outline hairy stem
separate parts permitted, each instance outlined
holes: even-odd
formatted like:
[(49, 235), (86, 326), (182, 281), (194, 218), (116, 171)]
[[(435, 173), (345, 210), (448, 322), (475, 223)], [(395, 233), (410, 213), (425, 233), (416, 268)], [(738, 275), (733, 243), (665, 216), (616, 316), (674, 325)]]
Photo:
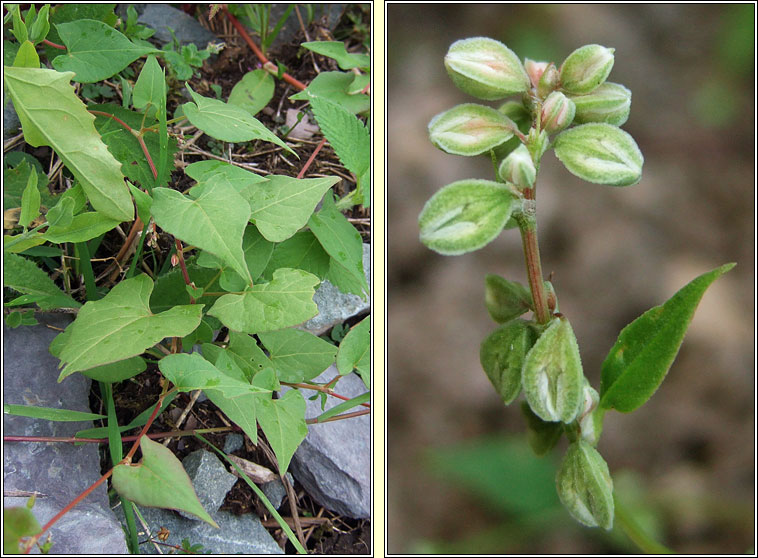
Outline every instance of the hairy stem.
[(551, 313), (548, 307), (548, 301), (543, 279), (541, 265), (536, 223), (536, 202), (534, 198), (534, 188), (525, 190), (524, 210), (517, 216), (517, 220), (521, 234), (525, 258), (528, 279), (533, 301), (535, 314), (538, 323), (545, 324), (550, 320)]

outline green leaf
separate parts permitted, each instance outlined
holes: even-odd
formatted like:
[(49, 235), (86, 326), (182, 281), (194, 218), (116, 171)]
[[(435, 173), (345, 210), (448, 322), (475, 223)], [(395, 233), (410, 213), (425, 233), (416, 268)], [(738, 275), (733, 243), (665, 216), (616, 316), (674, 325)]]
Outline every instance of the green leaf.
[[(202, 389), (212, 401), (216, 405), (251, 438), (254, 444), (257, 440), (256, 411), (258, 402), (270, 397), (271, 390), (250, 384), (244, 377), (226, 373), (196, 353), (169, 355), (160, 361), (159, 366), (162, 373), (183, 392)], [(228, 371), (231, 360), (227, 361), (222, 367)], [(228, 359), (226, 353), (222, 352), (219, 360)]]
[[(158, 277), (155, 283), (155, 288), (150, 298), (150, 307), (154, 313), (162, 312), (178, 305), (190, 305), (190, 298), (185, 288), (185, 284), (181, 269), (177, 267)], [(218, 283), (218, 272), (214, 269), (204, 269), (188, 262), (187, 269), (190, 279), (198, 288), (202, 288), (206, 292), (214, 292), (220, 290)], [(218, 297), (204, 296), (196, 300), (196, 304), (205, 304), (207, 308), (216, 301)]]
[(515, 319), (504, 324), (489, 335), (482, 343), (480, 349), (480, 362), (488, 377), (505, 404), (511, 404), (521, 392), (522, 384), (522, 370), (526, 357), (536, 340), (536, 335), (526, 320)]
[(371, 355), (370, 351), (371, 347), (370, 327), (371, 329), (371, 317), (367, 316), (350, 330), (340, 344), (336, 361), (338, 369), (341, 375), (349, 374), (353, 369), (357, 369), (360, 375), (368, 387), (370, 376)]
[(360, 285), (365, 293), (370, 292), (363, 266), (363, 248), (361, 236), (355, 228), (336, 207), (330, 193), (324, 199), (322, 207), (319, 212), (312, 215), (308, 223), (312, 231), (319, 241), (324, 249), (331, 257), (333, 262), (345, 269)]
[(310, 101), (313, 96), (324, 98), (340, 105), (351, 113), (357, 114), (370, 110), (370, 97), (365, 94), (349, 94), (348, 92), (356, 76), (351, 72), (322, 72), (308, 85), (307, 89), (291, 96), (290, 100)]
[(22, 195), (21, 211), (18, 224), (25, 228), (35, 219), (39, 216), (39, 212), (41, 200), (40, 192), (37, 186), (37, 172), (31, 172), (25, 189)]
[(52, 227), (56, 227), (60, 230), (64, 230), (68, 228), (73, 221), (73, 217), (75, 205), (75, 201), (72, 196), (64, 197), (62, 196), (58, 203), (49, 210), (46, 215), (47, 222), (49, 226), (48, 230)]
[(572, 174), (589, 182), (617, 186), (626, 186), (635, 184), (640, 181), (644, 158), (632, 136), (618, 127), (604, 123), (589, 123), (574, 127), (559, 134), (555, 139), (554, 146), (556, 156)]
[(20, 293), (34, 296), (34, 301), (44, 310), (61, 307), (79, 308), (81, 304), (62, 292), (46, 273), (30, 260), (21, 256), (6, 252), (4, 256), (3, 276), (4, 285)]
[(139, 355), (166, 337), (183, 337), (195, 329), (200, 323), (203, 305), (177, 306), (159, 314), (153, 314), (147, 304), (154, 286), (152, 280), (145, 274), (118, 283), (102, 300), (87, 303), (81, 308), (76, 319), (66, 330), (69, 336), (60, 354), (60, 359), (65, 366), (59, 377), (59, 381), (73, 373)]
[(221, 297), (208, 312), (209, 315), (216, 317), (230, 329), (248, 333), (255, 333), (275, 330), (302, 323), (319, 313), (317, 306), (313, 301), (314, 289), (320, 282), (316, 276), (300, 270), (284, 268), (275, 271), (271, 282), (259, 283), (247, 288), (243, 294), (228, 294)]
[(294, 155), (297, 155), (292, 149), (243, 108), (196, 94), (187, 83), (187, 88), (196, 103), (189, 102), (181, 105), (184, 114), (194, 126), (216, 139), (224, 141), (236, 143), (259, 139), (279, 145)]
[[(268, 263), (275, 245), (266, 240), (260, 233), (254, 225), (248, 225), (243, 236), (242, 247), (247, 267), (253, 280), (261, 276)], [(202, 252), (197, 259), (197, 264), (203, 267), (217, 268), (224, 270), (221, 279), (221, 286), (229, 291), (244, 290), (246, 284), (243, 278), (234, 272), (232, 268), (219, 261), (208, 252)], [(233, 288), (227, 288), (226, 282), (240, 283)], [(230, 278), (226, 273), (227, 268), (234, 275)]]
[(369, 130), (359, 119), (350, 112), (341, 106), (321, 97), (312, 96), (310, 99), (313, 112), (324, 135), (345, 167), (358, 177), (367, 172), (370, 168), (371, 151)]
[(3, 552), (8, 555), (13, 554), (21, 554), (21, 539), (39, 533), (41, 528), (36, 518), (30, 509), (26, 507), (4, 507), (3, 528)]
[(613, 408), (621, 412), (632, 412), (646, 402), (660, 386), (679, 350), (689, 324), (699, 303), (707, 288), (719, 277), (734, 267), (735, 263), (728, 263), (694, 279), (662, 305), (652, 308), (624, 328), (604, 361), (601, 369), (600, 408), (605, 409)]
[(74, 242), (83, 242), (99, 236), (119, 225), (120, 221), (115, 220), (100, 212), (86, 212), (73, 217), (67, 226), (58, 225), (50, 226), (47, 231), (41, 236), (46, 240), (53, 243)]
[(147, 59), (134, 86), (133, 93), (133, 104), (135, 108), (141, 109), (150, 105), (160, 110), (164, 109), (166, 101), (166, 85), (164, 72), (154, 56), (150, 55)]
[(262, 69), (257, 69), (246, 73), (243, 77), (233, 88), (228, 99), (228, 103), (245, 109), (252, 116), (254, 116), (267, 105), (273, 97), (274, 91), (274, 80), (272, 75)]
[(330, 257), (323, 248), (314, 234), (310, 231), (303, 231), (298, 232), (287, 240), (276, 245), (263, 275), (266, 279), (270, 279), (277, 268), (292, 268), (301, 269), (315, 275), (321, 279), (325, 278), (329, 268)]
[(15, 167), (11, 162), (12, 154), (17, 152), (8, 152), (4, 158), (3, 181), (3, 203), (5, 210), (21, 206), (21, 199), (25, 188), (30, 178), (30, 174), (34, 171), (37, 175), (37, 185), (41, 198), (41, 204), (48, 208), (52, 207), (59, 198), (51, 195), (47, 187), (48, 180), (46, 175), (38, 165), (38, 161), (30, 156), (15, 163)]
[(242, 245), (243, 236), (250, 214), (250, 207), (246, 202), (233, 188), (222, 182), (211, 183), (197, 199), (193, 200), (172, 189), (156, 187), (153, 191), (153, 203), (151, 209), (156, 224), (176, 237), (211, 253), (230, 265), (240, 276), (252, 282), (246, 263)]
[[(165, 147), (161, 147), (159, 134), (148, 132), (143, 134), (142, 138), (159, 175), (156, 179), (137, 137), (112, 118), (101, 115), (96, 115), (95, 126), (112, 154), (122, 165), (122, 171), (129, 180), (137, 183), (149, 190), (153, 187), (165, 183), (174, 167), (173, 163), (174, 155), (177, 151), (178, 145), (175, 137), (167, 138), (167, 143)], [(133, 129), (138, 131), (144, 126), (157, 126), (157, 121), (153, 118), (124, 108), (113, 104), (92, 105), (91, 109), (111, 114), (123, 121)], [(161, 173), (159, 167), (159, 160), (164, 150), (169, 163)]]
[(50, 29), (48, 17), (50, 5), (46, 4), (40, 10), (33, 22), (28, 27), (30, 41), (36, 44), (44, 39), (47, 35)]
[(510, 139), (516, 126), (508, 117), (493, 108), (472, 103), (458, 105), (451, 109), (437, 115), (429, 122), (428, 129), (431, 142), (440, 149), (451, 154), (470, 156), (478, 155), (487, 152)]
[(258, 409), (258, 421), (277, 458), (280, 475), (284, 475), (288, 469), (291, 458), (297, 448), (307, 435), (308, 429), (304, 418), (306, 406), (305, 400), (298, 390), (288, 390), (281, 399), (262, 399)]
[(40, 62), (34, 46), (31, 42), (27, 40), (22, 43), (16, 55), (13, 65), (15, 67), (40, 68)]
[(137, 209), (138, 216), (143, 223), (149, 223), (151, 216), (152, 197), (132, 184), (129, 184), (130, 190), (134, 198)]
[(301, 43), (301, 46), (319, 54), (335, 59), (342, 70), (349, 70), (355, 68), (369, 68), (371, 61), (369, 56), (365, 54), (358, 54), (348, 53), (343, 42), (337, 41), (315, 41)]
[(535, 414), (531, 409), (527, 401), (521, 401), (521, 412), (525, 419), (527, 428), (527, 440), (535, 455), (539, 456), (543, 456), (553, 449), (564, 432), (564, 425), (559, 422), (550, 422), (544, 421)]
[(330, 418), (338, 415), (364, 403), (370, 402), (371, 398), (371, 392), (367, 392), (336, 405), (323, 413), (316, 418), (317, 422), (322, 423)]
[(176, 456), (166, 447), (143, 436), (140, 441), (143, 458), (137, 465), (120, 464), (113, 468), (112, 482), (115, 489), (122, 497), (139, 505), (150, 507), (177, 509), (193, 514), (210, 524), (218, 528), (216, 523), (200, 504), (189, 477)]
[(12, 98), (24, 131), (25, 140), (34, 147), (44, 145), (52, 147), (81, 184), (94, 208), (115, 220), (123, 221), (132, 220), (134, 213), (131, 197), (120, 170), (120, 165), (107, 149), (93, 125), (94, 118), (75, 94), (69, 82), (73, 74), (69, 72), (61, 73), (47, 69), (15, 68), (5, 67), (4, 72), (5, 84)]
[(103, 419), (106, 415), (56, 408), (52, 408), (24, 405), (3, 404), (3, 410), (4, 414), (36, 418), (46, 420), (61, 422), (76, 422)]
[(495, 239), (502, 230), (511, 215), (514, 197), (506, 185), (488, 180), (469, 179), (455, 182), (444, 187), (432, 196), (427, 202), (419, 215), (420, 239), (429, 248), (443, 255), (457, 255), (480, 249)]
[(119, 382), (135, 376), (145, 371), (147, 365), (144, 359), (138, 355), (130, 358), (88, 369), (80, 372), (82, 374), (97, 381), (110, 383)]
[(157, 49), (135, 44), (118, 31), (103, 22), (85, 19), (76, 22), (56, 24), (56, 28), (61, 40), (67, 48), (66, 53), (58, 56), (53, 60), (53, 66), (60, 72), (74, 72), (76, 76), (75, 81), (82, 83), (94, 83), (115, 75), (141, 56), (154, 52), (159, 52)]
[(307, 223), (316, 206), (328, 189), (339, 181), (340, 177), (331, 177), (300, 179), (278, 175), (269, 176), (268, 181), (255, 184), (247, 190), (247, 196), (252, 212), (250, 219), (265, 238), (273, 242), (281, 242), (292, 236)]
[(231, 164), (215, 160), (206, 160), (190, 164), (185, 169), (185, 173), (199, 183), (192, 187), (189, 192), (192, 197), (199, 197), (210, 182), (225, 181), (244, 197), (247, 189), (253, 184), (259, 182), (264, 182), (266, 178)]
[(504, 323), (519, 317), (532, 308), (532, 299), (530, 291), (518, 282), (514, 282), (493, 274), (487, 274), (485, 280), (485, 302), (491, 318), (498, 323)]
[(257, 334), (261, 342), (268, 351), (270, 360), (273, 364), (280, 381), (299, 382), (310, 380), (316, 377), (334, 362), (338, 349), (330, 343), (308, 332), (295, 329), (282, 329), (282, 330)]

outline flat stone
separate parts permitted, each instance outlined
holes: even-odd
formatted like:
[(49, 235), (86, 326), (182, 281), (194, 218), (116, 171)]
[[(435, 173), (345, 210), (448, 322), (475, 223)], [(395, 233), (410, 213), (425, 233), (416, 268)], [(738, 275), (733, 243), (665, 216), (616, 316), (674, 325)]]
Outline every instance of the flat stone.
[[(181, 545), (182, 540), (186, 538), (192, 544), (199, 544), (203, 546), (202, 552), (209, 551), (213, 554), (281, 554), (284, 553), (254, 513), (250, 513), (238, 516), (226, 511), (209, 512), (218, 525), (218, 529), (203, 521), (184, 518), (169, 510), (154, 508), (141, 507), (140, 510), (154, 538), (161, 528), (165, 527), (170, 533), (165, 543), (173, 545)], [(140, 554), (156, 554), (155, 546), (147, 542), (140, 545)], [(148, 537), (141, 533), (140, 542)], [(142, 533), (143, 529), (138, 522), (138, 530)], [(166, 547), (161, 547), (162, 552), (166, 553)]]
[(244, 443), (244, 438), (241, 434), (235, 433), (230, 433), (225, 439), (224, 443), (223, 452), (226, 454), (230, 454), (242, 448)]
[[(155, 3), (157, 4), (132, 4), (138, 14), (138, 22), (157, 31), (150, 39), (155, 40), (161, 44), (165, 44), (172, 41), (170, 29), (172, 29), (178, 41), (182, 44), (194, 43), (199, 50), (206, 49), (208, 42), (218, 42), (218, 38), (211, 32), (198, 23), (196, 19), (182, 11), (168, 5)], [(126, 18), (126, 4), (118, 7), (117, 12), (122, 18)]]
[[(370, 414), (349, 419), (309, 425), (309, 433), (294, 455), (290, 467), (294, 476), (312, 497), (329, 510), (353, 518), (369, 518), (371, 511), (371, 445)], [(368, 391), (360, 377), (352, 373), (340, 379), (334, 389), (337, 393), (352, 398)], [(322, 414), (319, 398), (313, 401), (306, 399), (306, 418), (314, 418)], [(327, 381), (338, 374), (336, 367), (332, 366), (313, 381), (320, 383)], [(329, 396), (325, 406), (327, 410), (343, 401)]]
[[(276, 478), (275, 480), (259, 485), (262, 491), (275, 509), (278, 509), (281, 505), (287, 493), (284, 484), (280, 478)], [(291, 484), (294, 484), (294, 479), (289, 471), (286, 475)]]
[[(312, 4), (311, 7), (313, 11), (313, 19), (325, 27), (333, 31), (336, 27), (347, 5), (343, 4), (327, 4)], [(272, 47), (288, 43), (294, 40), (300, 31), (300, 26), (296, 14), (293, 10), (273, 42)], [(273, 27), (286, 10), (289, 4), (272, 4), (269, 21)], [(305, 13), (301, 5), (301, 15), (305, 18)], [(314, 37), (310, 40), (317, 40)]]
[[(204, 449), (200, 449), (193, 452), (184, 458), (182, 462), (184, 468), (196, 489), (196, 493), (200, 502), (205, 510), (210, 513), (218, 510), (222, 504), (226, 495), (237, 481), (237, 477), (227, 471), (224, 465), (216, 455)], [(196, 519), (194, 515), (182, 511), (178, 511), (182, 516), (191, 519)]]
[[(321, 285), (316, 291), (313, 299), (319, 310), (319, 314), (306, 322), (299, 327), (317, 335), (320, 335), (335, 325), (340, 324), (348, 319), (368, 310), (370, 306), (370, 296), (365, 299), (353, 294), (346, 294), (342, 292), (328, 280), (324, 280)], [(368, 284), (371, 285), (371, 244), (363, 244), (363, 266)]]
[[(29, 405), (89, 412), (90, 379), (76, 373), (57, 384), (59, 361), (48, 352), (49, 343), (60, 332), (47, 328), (44, 323), (64, 329), (71, 321), (69, 314), (36, 314), (40, 325), (11, 329), (3, 324), (3, 401), (7, 404)], [(99, 452), (96, 444), (87, 444), (6, 442), (4, 446), (3, 464), (4, 491), (15, 490), (41, 493), (32, 510), (41, 526), (101, 477)], [(126, 554), (127, 550), (124, 534), (108, 504), (107, 489), (104, 483), (48, 530), (53, 543), (51, 554)], [(7, 415), (3, 415), (3, 434), (8, 435), (47, 436), (73, 436), (76, 432), (93, 426), (92, 421), (72, 422), (57, 422)], [(24, 506), (27, 497), (4, 497), (4, 506)]]

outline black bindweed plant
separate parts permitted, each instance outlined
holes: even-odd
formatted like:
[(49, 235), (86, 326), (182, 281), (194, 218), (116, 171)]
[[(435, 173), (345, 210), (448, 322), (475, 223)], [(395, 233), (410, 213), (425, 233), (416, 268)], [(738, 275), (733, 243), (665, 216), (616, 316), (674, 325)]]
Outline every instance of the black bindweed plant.
[[(558, 299), (551, 283), (543, 279), (536, 225), (536, 180), (542, 157), (551, 148), (570, 173), (589, 182), (621, 187), (634, 185), (641, 180), (643, 156), (632, 136), (620, 128), (630, 115), (631, 92), (622, 85), (606, 81), (614, 64), (614, 49), (592, 44), (573, 51), (560, 66), (550, 62), (521, 61), (506, 45), (489, 38), (478, 37), (453, 42), (444, 60), (448, 74), (459, 89), (484, 101), (507, 100), (496, 109), (482, 104), (461, 104), (434, 117), (428, 126), (431, 142), (447, 153), (466, 156), (489, 155), (495, 168), (496, 180), (466, 179), (445, 186), (427, 202), (419, 217), (421, 242), (442, 255), (459, 255), (485, 247), (505, 229), (518, 228), (522, 237), (529, 287), (493, 274), (485, 278), (485, 302), (490, 315), (500, 326), (481, 343), (481, 365), (506, 405), (514, 402), (523, 391), (525, 398), (522, 407), (531, 447), (539, 456), (548, 453), (565, 433), (569, 443), (556, 477), (558, 496), (571, 515), (583, 525), (612, 529), (614, 518), (613, 482), (607, 465), (597, 448), (606, 411), (632, 412), (645, 403), (660, 386), (678, 351), (698, 303), (709, 285), (735, 265), (731, 262), (694, 279), (663, 304), (648, 311), (624, 328), (602, 364), (599, 389), (592, 388), (583, 371), (578, 345), (568, 318), (559, 312)], [(657, 543), (635, 541), (652, 551)], [(531, 320), (521, 317), (531, 310)]]

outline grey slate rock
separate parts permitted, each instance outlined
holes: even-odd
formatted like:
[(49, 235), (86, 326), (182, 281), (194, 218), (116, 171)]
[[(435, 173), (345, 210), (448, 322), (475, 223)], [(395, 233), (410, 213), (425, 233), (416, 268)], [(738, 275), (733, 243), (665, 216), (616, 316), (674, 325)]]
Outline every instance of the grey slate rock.
[[(327, 509), (352, 518), (369, 518), (371, 513), (371, 445), (370, 414), (353, 418), (319, 424), (309, 425), (309, 434), (295, 453), (290, 468), (294, 476), (312, 497)], [(338, 393), (352, 398), (365, 393), (367, 388), (356, 374), (351, 373), (339, 380), (334, 390)], [(307, 399), (306, 418), (314, 418), (322, 414), (319, 397), (312, 401)], [(313, 381), (320, 383), (334, 377), (339, 372), (332, 366)], [(338, 398), (328, 397), (325, 410), (342, 402)]]
[[(365, 300), (356, 295), (343, 293), (328, 280), (324, 280), (321, 285), (316, 291), (313, 299), (319, 310), (319, 314), (306, 322), (299, 327), (317, 335), (320, 335), (335, 325), (340, 324), (348, 319), (370, 309), (370, 296)], [(363, 262), (364, 270), (368, 284), (371, 285), (371, 249), (370, 244), (363, 244)]]
[[(224, 465), (216, 455), (204, 449), (200, 449), (193, 452), (184, 458), (182, 462), (184, 468), (196, 489), (197, 496), (204, 509), (209, 513), (217, 511), (223, 503), (225, 497), (236, 482), (237, 477), (227, 471)], [(191, 519), (196, 519), (195, 515), (179, 511), (182, 516)]]
[[(218, 42), (217, 36), (199, 24), (197, 20), (184, 12), (166, 4), (132, 4), (138, 14), (138, 22), (155, 30), (155, 34), (151, 37), (162, 45), (173, 41), (169, 29), (173, 30), (178, 41), (182, 44), (194, 43), (199, 50), (205, 49), (209, 42)], [(127, 5), (120, 5), (116, 11), (122, 18), (126, 18), (126, 11)]]
[[(58, 331), (47, 328), (44, 323), (64, 329), (71, 321), (69, 314), (36, 314), (40, 325), (10, 329), (3, 325), (3, 349), (4, 403), (49, 407), (91, 412), (88, 405), (91, 380), (80, 374), (74, 374), (57, 384), (59, 361), (49, 353), (48, 346)], [(37, 491), (46, 496), (39, 496), (32, 510), (42, 526), (101, 476), (97, 444), (74, 445), (65, 443), (53, 444), (8, 442), (4, 446), (3, 464), (4, 490)], [(52, 554), (126, 554), (127, 550), (124, 534), (108, 504), (106, 484), (103, 484), (49, 529), (53, 541)], [(77, 431), (94, 426), (91, 421), (73, 422), (55, 422), (23, 417), (3, 415), (3, 431), (5, 435), (50, 436), (73, 436)], [(24, 506), (28, 498), (4, 497), (4, 506)]]
[[(282, 502), (286, 495), (286, 489), (281, 479), (277, 478), (274, 480), (260, 485), (261, 490), (268, 499), (274, 508), (277, 509), (281, 506)], [(289, 471), (286, 475), (290, 483), (294, 485), (294, 479)]]
[(230, 433), (226, 438), (224, 443), (223, 452), (226, 454), (230, 454), (242, 448), (244, 443), (244, 439), (242, 435), (237, 433)]
[[(319, 21), (327, 28), (333, 31), (336, 27), (346, 7), (346, 4), (326, 4), (312, 4), (313, 14), (313, 19)], [(293, 10), (275, 39), (272, 44), (273, 48), (293, 41), (298, 34), (300, 28), (296, 13)], [(290, 4), (282, 3), (271, 5), (270, 21), (273, 28)], [(305, 19), (305, 12), (301, 6), (301, 14)], [(311, 40), (319, 40), (312, 37)]]

